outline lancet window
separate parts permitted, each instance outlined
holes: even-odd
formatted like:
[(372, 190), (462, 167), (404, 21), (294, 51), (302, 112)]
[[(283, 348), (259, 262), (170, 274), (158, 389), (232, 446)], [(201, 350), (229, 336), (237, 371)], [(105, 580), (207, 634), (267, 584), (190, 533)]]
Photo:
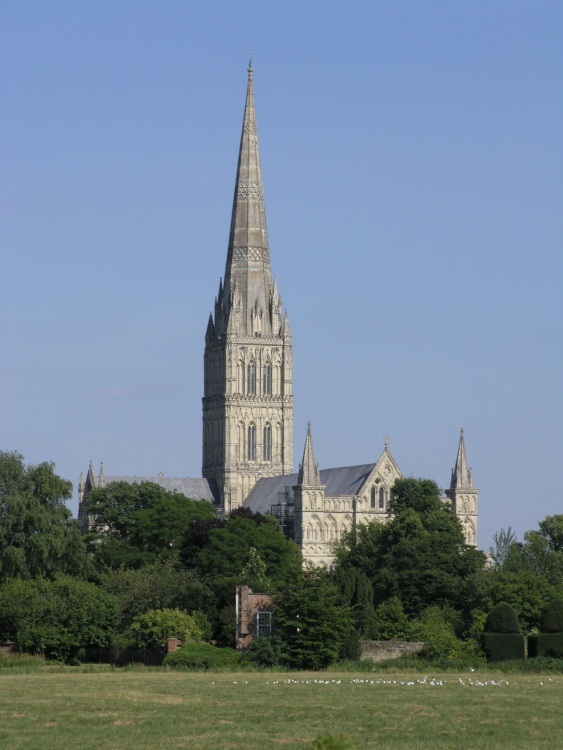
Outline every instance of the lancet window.
[(272, 395), (272, 366), (269, 362), (264, 366), (263, 373), (263, 395)]
[(256, 395), (256, 366), (254, 360), (248, 364), (247, 369), (247, 395)]
[(272, 431), (271, 426), (268, 422), (264, 427), (263, 432), (263, 461), (267, 462), (271, 462), (272, 454)]
[(247, 451), (247, 455), (248, 461), (254, 462), (256, 459), (256, 429), (254, 424), (250, 424), (248, 428)]

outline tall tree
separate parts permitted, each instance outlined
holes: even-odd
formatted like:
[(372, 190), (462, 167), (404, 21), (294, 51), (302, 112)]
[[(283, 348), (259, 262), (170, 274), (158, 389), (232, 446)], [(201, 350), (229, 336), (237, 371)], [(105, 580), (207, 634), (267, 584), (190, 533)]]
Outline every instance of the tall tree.
[(463, 580), (482, 567), (485, 558), (482, 553), (465, 545), (463, 533), (460, 523), (448, 504), (441, 499), (439, 487), (431, 480), (409, 478), (399, 480), (395, 483), (390, 507), (393, 517), (387, 524), (372, 523), (358, 528), (356, 534), (350, 534), (337, 549), (337, 560), (339, 565), (350, 565), (364, 571), (372, 582), (376, 605), (395, 596), (399, 597), (406, 613), (411, 616), (418, 616), (430, 605), (455, 606), (459, 603)]
[(275, 600), (275, 628), (283, 643), (284, 661), (293, 669), (322, 669), (337, 659), (345, 641), (349, 636), (352, 626), (352, 616), (349, 608), (340, 604), (337, 586), (324, 571), (300, 571), (293, 580)]
[(61, 572), (76, 575), (86, 575), (91, 567), (78, 527), (64, 502), (72, 497), (72, 484), (55, 474), (53, 463), (45, 462), (35, 466), (25, 466), (23, 458), (18, 452), (0, 452), (0, 580), (16, 577), (29, 578), (38, 576), (49, 577)]
[(216, 515), (214, 506), (206, 501), (194, 501), (179, 493), (168, 491), (156, 483), (146, 482), (131, 484), (124, 482), (116, 482), (92, 491), (87, 501), (88, 513), (94, 516), (95, 522), (91, 548), (100, 562), (109, 567), (141, 567), (158, 559), (179, 559), (184, 533), (191, 521), (211, 519)]

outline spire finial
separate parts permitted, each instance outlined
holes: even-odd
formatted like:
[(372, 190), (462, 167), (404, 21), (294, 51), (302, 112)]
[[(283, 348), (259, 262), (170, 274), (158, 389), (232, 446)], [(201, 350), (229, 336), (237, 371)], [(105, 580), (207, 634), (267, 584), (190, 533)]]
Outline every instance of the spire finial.
[(251, 50), (249, 53), (249, 60), (248, 71), (249, 75), (252, 75), (253, 71), (253, 54)]
[(385, 450), (386, 449), (388, 449), (389, 441), (389, 436), (386, 434), (384, 437)]
[(460, 433), (462, 437), (464, 434), (464, 430), (462, 426)]

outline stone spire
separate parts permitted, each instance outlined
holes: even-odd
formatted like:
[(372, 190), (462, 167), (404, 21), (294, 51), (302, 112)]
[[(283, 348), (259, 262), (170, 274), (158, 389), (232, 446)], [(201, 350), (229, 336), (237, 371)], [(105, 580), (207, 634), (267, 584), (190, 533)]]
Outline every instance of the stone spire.
[[(272, 281), (260, 162), (253, 90), (253, 70), (251, 61), (248, 70), (248, 84), (234, 195), (224, 286), (220, 293), (219, 298), (226, 325), (230, 324), (230, 318), (236, 313), (236, 328), (241, 334), (258, 335), (270, 333), (278, 334), (280, 330), (272, 330), (272, 309), (280, 305), (277, 290), (272, 289)], [(221, 328), (216, 314), (215, 326)]]
[(464, 431), (462, 427), (460, 435), (460, 439), (455, 467), (452, 471), (450, 489), (469, 489), (473, 487), (472, 482), (471, 471), (468, 464), (465, 447), (464, 438)]
[(310, 423), (309, 421), (302, 462), (299, 469), (297, 484), (312, 487), (316, 487), (321, 485), (320, 473), (316, 461), (313, 447)]

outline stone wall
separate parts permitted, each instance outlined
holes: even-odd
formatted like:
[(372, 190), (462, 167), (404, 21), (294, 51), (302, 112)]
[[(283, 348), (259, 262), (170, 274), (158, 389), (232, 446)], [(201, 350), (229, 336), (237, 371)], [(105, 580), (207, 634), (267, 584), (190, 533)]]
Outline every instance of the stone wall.
[(405, 655), (417, 653), (421, 651), (425, 644), (422, 642), (410, 642), (402, 641), (389, 640), (385, 641), (361, 641), (362, 653), (362, 657), (371, 659), (378, 662), (388, 659), (395, 659)]

